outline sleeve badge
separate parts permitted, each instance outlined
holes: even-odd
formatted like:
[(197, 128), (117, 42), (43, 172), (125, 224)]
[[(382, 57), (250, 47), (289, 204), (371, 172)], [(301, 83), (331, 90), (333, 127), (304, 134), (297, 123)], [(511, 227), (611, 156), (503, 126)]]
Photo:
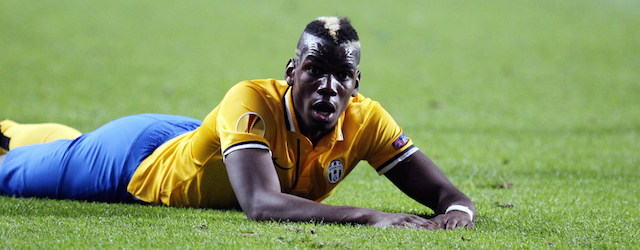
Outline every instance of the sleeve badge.
[(403, 147), (408, 143), (408, 139), (404, 133), (402, 133), (392, 144), (393, 147), (397, 150), (401, 149)]
[(261, 116), (254, 112), (249, 112), (242, 115), (237, 121), (235, 131), (240, 132), (254, 134), (259, 136), (264, 137), (265, 131), (265, 123)]

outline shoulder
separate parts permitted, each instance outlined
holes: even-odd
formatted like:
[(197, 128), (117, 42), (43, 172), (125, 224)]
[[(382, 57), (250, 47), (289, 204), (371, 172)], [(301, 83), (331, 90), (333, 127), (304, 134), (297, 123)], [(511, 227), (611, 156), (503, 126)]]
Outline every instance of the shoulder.
[(272, 116), (277, 115), (281, 113), (282, 99), (288, 88), (287, 82), (270, 79), (265, 79), (263, 80), (255, 80), (243, 81), (236, 84), (228, 91), (219, 106), (220, 113), (224, 114), (239, 115), (249, 112), (254, 112), (261, 115)]
[(231, 88), (227, 94), (243, 96), (247, 95), (252, 96), (256, 94), (269, 98), (281, 99), (288, 87), (287, 83), (285, 81), (272, 79), (260, 79), (256, 80), (249, 80), (240, 82), (236, 84)]
[(360, 123), (364, 123), (365, 121), (369, 121), (376, 118), (380, 112), (384, 110), (378, 102), (366, 97), (359, 93), (357, 96), (352, 98), (349, 105), (345, 111), (345, 115), (347, 119), (352, 119)]

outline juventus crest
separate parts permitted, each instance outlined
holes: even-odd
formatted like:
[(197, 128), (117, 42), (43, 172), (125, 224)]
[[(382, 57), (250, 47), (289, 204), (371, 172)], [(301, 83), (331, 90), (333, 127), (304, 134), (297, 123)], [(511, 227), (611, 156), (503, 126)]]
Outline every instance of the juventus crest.
[(327, 179), (329, 183), (334, 184), (341, 180), (342, 176), (344, 172), (344, 167), (342, 162), (338, 160), (333, 160), (329, 165), (327, 169)]

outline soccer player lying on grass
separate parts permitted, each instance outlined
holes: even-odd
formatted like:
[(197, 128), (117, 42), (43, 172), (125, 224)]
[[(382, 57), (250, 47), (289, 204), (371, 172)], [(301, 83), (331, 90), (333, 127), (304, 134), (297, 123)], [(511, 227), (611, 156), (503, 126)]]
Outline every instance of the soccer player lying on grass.
[[(0, 194), (22, 197), (41, 197), (112, 202), (142, 202), (180, 207), (241, 208), (250, 220), (312, 221), (366, 224), (376, 226), (407, 226), (427, 229), (473, 227), (474, 204), (450, 182), (428, 157), (419, 151), (386, 111), (377, 103), (359, 94), (361, 73), (358, 69), (360, 57), (360, 45), (357, 33), (346, 18), (322, 17), (308, 24), (299, 41), (295, 56), (286, 64), (285, 81), (271, 80), (243, 81), (231, 88), (217, 107), (202, 121), (180, 116), (153, 114), (134, 115), (112, 121), (92, 132), (83, 134), (72, 128), (58, 124), (19, 124), (9, 120), (0, 121), (0, 147), (7, 153), (0, 163)], [(357, 207), (324, 205), (319, 202), (328, 196), (360, 160), (365, 160), (409, 196), (434, 210), (438, 216), (430, 219), (403, 213), (389, 213)]]

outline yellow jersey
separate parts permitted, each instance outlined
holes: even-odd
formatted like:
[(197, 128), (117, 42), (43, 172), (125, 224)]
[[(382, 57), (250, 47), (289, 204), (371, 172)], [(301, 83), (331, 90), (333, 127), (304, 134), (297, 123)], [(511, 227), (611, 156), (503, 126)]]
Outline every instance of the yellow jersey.
[(238, 149), (255, 148), (270, 151), (274, 167), (279, 177), (282, 192), (313, 200), (320, 201), (332, 193), (334, 189), (353, 169), (361, 160), (365, 160), (382, 175), (398, 163), (418, 150), (386, 111), (376, 102), (359, 94), (351, 100), (332, 132), (323, 137), (314, 147), (310, 140), (300, 133), (292, 103), (291, 89), (285, 81), (266, 79), (240, 82), (230, 89), (221, 102), (203, 121), (202, 125), (195, 130), (176, 137), (164, 143), (139, 165), (128, 186), (128, 191), (137, 198), (145, 202), (182, 207), (230, 208), (239, 207), (227, 175), (224, 156)]

